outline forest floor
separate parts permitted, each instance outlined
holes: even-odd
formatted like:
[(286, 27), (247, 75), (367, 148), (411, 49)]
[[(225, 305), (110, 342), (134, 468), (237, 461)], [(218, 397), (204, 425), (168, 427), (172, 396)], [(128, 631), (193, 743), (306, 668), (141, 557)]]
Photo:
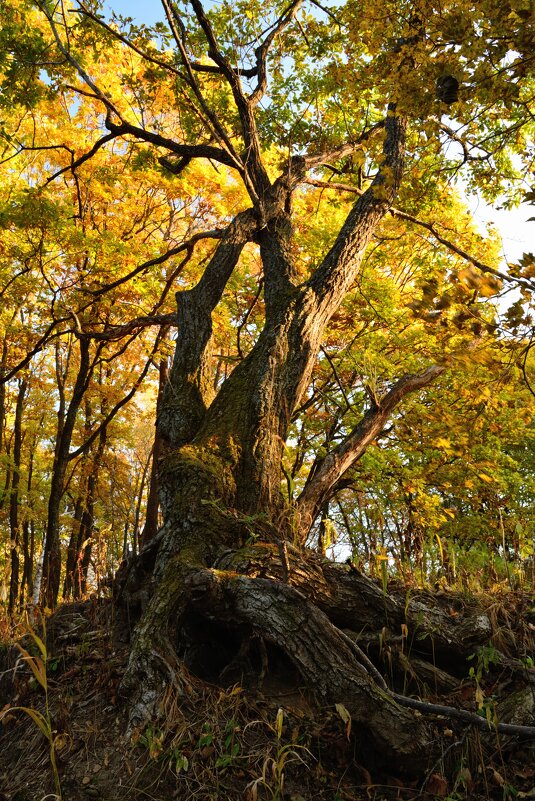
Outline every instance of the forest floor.
[[(410, 765), (393, 775), (377, 766), (364, 732), (352, 727), (344, 707), (322, 709), (311, 692), (289, 684), (281, 667), (269, 669), (262, 680), (244, 674), (239, 682), (233, 674), (215, 684), (189, 675), (186, 697), (179, 700), (171, 693), (162, 701), (162, 717), (147, 728), (127, 736), (127, 712), (118, 690), (128, 657), (128, 645), (114, 641), (113, 606), (108, 599), (62, 606), (46, 623), (46, 676), (37, 681), (17, 648), (4, 644), (0, 657), (0, 801), (40, 801), (57, 797), (48, 741), (52, 739), (63, 801), (164, 801), (196, 799), (200, 801), (284, 801), (370, 801), (460, 799), (535, 799), (535, 741), (482, 731), (446, 718), (436, 719), (437, 738), (442, 741), (442, 757), (428, 766), (426, 775), (414, 775)], [(509, 706), (508, 718), (515, 722), (514, 706), (523, 705), (522, 721), (535, 726), (535, 669), (526, 649), (535, 645), (535, 612), (533, 595), (505, 592), (498, 598), (509, 621), (509, 642), (512, 647), (518, 628), (518, 654), (511, 646), (505, 662), (490, 644), (460, 666), (447, 691), (414, 684), (407, 664), (407, 692), (443, 704), (485, 713), (491, 722)], [(389, 676), (389, 651), (386, 634), (379, 667)], [(28, 633), (21, 643), (39, 657), (38, 643)], [(481, 597), (482, 608), (491, 600)], [(45, 737), (48, 723), (52, 737)], [(48, 709), (43, 684), (47, 686)]]

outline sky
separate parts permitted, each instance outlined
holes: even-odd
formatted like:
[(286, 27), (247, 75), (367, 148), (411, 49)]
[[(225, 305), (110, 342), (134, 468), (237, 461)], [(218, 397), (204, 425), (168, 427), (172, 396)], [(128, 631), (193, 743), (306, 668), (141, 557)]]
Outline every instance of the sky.
[(111, 0), (113, 1), (104, 3), (104, 8), (108, 10), (112, 9), (117, 13), (122, 15), (131, 17), (137, 22), (142, 22), (148, 24), (152, 24), (157, 21), (163, 21), (165, 18), (163, 9), (159, 0)]
[[(504, 262), (514, 263), (520, 259), (525, 252), (533, 252), (535, 248), (535, 222), (528, 222), (528, 218), (535, 216), (535, 207), (524, 205), (511, 211), (499, 210), (488, 205), (480, 199), (468, 198), (467, 203), (484, 235), (488, 223), (493, 223), (502, 238)], [(137, 22), (151, 24), (165, 19), (163, 9), (159, 0), (112, 0), (105, 3), (105, 9), (112, 9), (121, 15), (131, 17)]]

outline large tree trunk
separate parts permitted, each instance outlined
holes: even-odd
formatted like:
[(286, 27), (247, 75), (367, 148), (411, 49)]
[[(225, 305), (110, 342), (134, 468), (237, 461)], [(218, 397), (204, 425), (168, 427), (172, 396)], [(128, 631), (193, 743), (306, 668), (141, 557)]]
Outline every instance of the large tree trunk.
[[(331, 460), (319, 467), (303, 492), (302, 508), (285, 504), (281, 490), (283, 452), (291, 418), (306, 392), (326, 326), (356, 278), (368, 242), (396, 193), (403, 161), (405, 122), (391, 109), (387, 118), (383, 165), (369, 190), (358, 199), (324, 261), (307, 282), (298, 283), (292, 259), (292, 233), (287, 184), (272, 186), (260, 211), (240, 213), (230, 225), (197, 287), (177, 294), (179, 332), (174, 359), (158, 419), (164, 450), (159, 473), (163, 528), (125, 569), (118, 583), (118, 598), (143, 614), (133, 636), (129, 666), (123, 682), (124, 693), (133, 694), (130, 719), (134, 725), (153, 715), (165, 686), (172, 683), (180, 694), (188, 682), (181, 668), (189, 650), (188, 642), (202, 639), (203, 621), (232, 629), (239, 640), (254, 634), (282, 651), (304, 683), (312, 687), (323, 702), (343, 703), (357, 723), (366, 727), (385, 759), (417, 765), (429, 756), (431, 738), (428, 726), (418, 715), (399, 706), (357, 644), (342, 630), (347, 623), (335, 595), (346, 587), (347, 575), (331, 573), (328, 564), (312, 566), (294, 543), (301, 547), (319, 509), (336, 489), (336, 483), (377, 434), (404, 395), (431, 382), (440, 369), (404, 378), (371, 410)], [(265, 285), (265, 325), (253, 347), (214, 396), (211, 362), (212, 315), (245, 243), (255, 237), (260, 247)], [(352, 610), (366, 603), (366, 592), (371, 595), (382, 620), (389, 609), (393, 622), (400, 623), (399, 607), (363, 579), (360, 587), (351, 586)], [(250, 550), (256, 540), (266, 544)]]

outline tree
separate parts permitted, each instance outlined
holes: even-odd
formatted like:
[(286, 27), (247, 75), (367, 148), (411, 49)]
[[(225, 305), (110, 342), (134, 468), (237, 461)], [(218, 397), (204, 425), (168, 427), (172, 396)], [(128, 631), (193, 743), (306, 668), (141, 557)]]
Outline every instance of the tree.
[[(533, 290), (531, 277), (501, 273), (484, 243), (469, 232), (448, 233), (435, 207), (452, 202), (448, 181), (462, 165), (470, 182), (490, 198), (517, 180), (533, 122), (528, 110), (531, 29), (521, 0), (503, 10), (481, 1), (464, 14), (454, 5), (388, 3), (379, 14), (375, 2), (350, 2), (334, 10), (299, 0), (265, 10), (256, 2), (225, 4), (208, 11), (196, 0), (184, 9), (162, 0), (168, 25), (151, 31), (108, 25), (84, 4), (60, 14), (44, 2), (36, 4), (49, 25), (59, 67), (49, 73), (100, 108), (101, 137), (68, 165), (75, 179), (86, 161), (114, 141), (125, 155), (157, 162), (175, 181), (177, 196), (207, 160), (201, 186), (205, 193), (216, 171), (231, 197), (224, 205), (202, 193), (197, 205), (208, 204), (205, 217), (218, 223), (203, 235), (219, 241), (204, 263), (200, 258), (176, 296), (176, 348), (156, 423), (163, 451), (158, 471), (164, 527), (126, 567), (118, 585), (118, 602), (140, 611), (123, 690), (132, 694), (132, 722), (147, 719), (169, 681), (181, 692), (187, 638), (225, 637), (254, 632), (285, 653), (301, 675), (325, 700), (344, 703), (354, 719), (367, 727), (385, 759), (416, 764), (427, 758), (432, 739), (429, 727), (389, 693), (366, 657), (342, 629), (373, 614), (388, 614), (391, 621), (403, 620), (402, 608), (357, 574), (308, 556), (302, 548), (322, 511), (342, 487), (347, 475), (409, 394), (423, 390), (444, 374), (455, 350), (481, 347), (481, 331), (467, 330), (452, 339), (440, 361), (412, 353), (409, 371), (366, 385), (354, 378), (368, 403), (339, 440), (316, 458), (297, 495), (285, 497), (285, 448), (296, 419), (306, 413), (312, 381), (329, 328), (362, 277), (373, 237), (387, 238), (391, 215), (445, 248), (445, 283), (461, 258), (469, 265), (455, 304), (468, 306), (506, 283)], [(252, 300), (262, 307), (223, 378), (218, 368), (216, 316), (242, 270), (257, 287)], [(295, 209), (328, 188), (357, 196), (353, 204), (339, 201), (340, 226), (334, 227), (327, 201), (315, 232), (310, 221), (296, 219)], [(429, 280), (413, 310), (439, 303), (437, 280)], [(443, 615), (444, 649), (460, 642)], [(120, 67), (114, 77), (101, 65), (109, 54)], [(450, 105), (460, 100), (455, 122), (442, 120)], [(449, 158), (444, 148), (453, 142), (458, 148)], [(56, 601), (57, 581), (48, 597)]]

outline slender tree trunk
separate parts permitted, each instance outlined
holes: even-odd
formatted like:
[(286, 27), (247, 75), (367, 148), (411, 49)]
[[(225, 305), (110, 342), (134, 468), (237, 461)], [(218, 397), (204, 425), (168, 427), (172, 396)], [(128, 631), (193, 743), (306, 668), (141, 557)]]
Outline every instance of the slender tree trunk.
[(54, 457), (49, 498), (47, 522), (45, 537), (43, 569), (41, 584), (41, 597), (44, 604), (50, 608), (54, 608), (57, 602), (61, 576), (60, 519), (60, 513), (71, 442), (78, 412), (88, 385), (92, 370), (89, 357), (89, 340), (83, 337), (78, 338), (80, 355), (77, 375), (71, 398), (63, 418), (58, 414), (58, 434)]
[[(24, 600), (26, 596), (31, 597), (33, 593), (34, 545), (34, 537), (35, 525), (33, 517), (33, 506), (32, 493), (35, 449), (38, 435), (36, 433), (33, 439), (29, 446), (29, 456), (26, 495), (28, 502), (28, 513), (22, 523), (23, 565), (20, 590), (20, 605), (24, 605)], [(30, 513), (31, 519), (28, 518)]]
[(87, 583), (87, 572), (90, 560), (94, 521), (94, 503), (99, 467), (99, 463), (96, 456), (93, 461), (87, 484), (87, 490), (85, 495), (76, 546), (76, 557), (73, 572), (73, 595), (75, 599), (80, 599), (85, 594)]
[(86, 593), (88, 572), (93, 544), (94, 524), (94, 508), (102, 459), (107, 443), (106, 427), (100, 430), (97, 447), (92, 455), (92, 461), (87, 483), (87, 491), (79, 529), (77, 545), (77, 556), (75, 564), (73, 585), (75, 598), (81, 598)]
[(19, 390), (16, 404), (14, 426), (13, 455), (12, 483), (10, 501), (11, 560), (11, 569), (9, 603), (9, 611), (13, 612), (18, 602), (19, 590), (19, 576), (20, 558), (19, 554), (20, 542), (19, 493), (21, 462), (21, 455), (23, 435), (22, 430), (22, 419), (24, 400), (27, 388), (27, 383), (24, 379), (19, 382)]
[(65, 576), (63, 592), (64, 599), (67, 600), (72, 596), (74, 588), (74, 577), (79, 548), (81, 523), (85, 500), (87, 496), (87, 487), (85, 482), (81, 478), (80, 486), (72, 520), (72, 526), (66, 556)]
[[(146, 509), (145, 523), (141, 537), (141, 547), (143, 547), (152, 539), (156, 536), (159, 526), (159, 483), (158, 476), (159, 464), (164, 452), (164, 442), (157, 426), (156, 430), (152, 452), (152, 462), (149, 489), (147, 500)], [(164, 390), (168, 380), (168, 366), (167, 359), (161, 359), (159, 366), (159, 382), (157, 403), (156, 410), (156, 417), (158, 418), (162, 408)]]
[(5, 337), (2, 344), (2, 350), (0, 358), (0, 385), (0, 453), (3, 453), (6, 407), (6, 384), (3, 379), (5, 374), (7, 362), (8, 346), (7, 337)]
[(9, 496), (11, 485), (12, 476), (12, 472), (10, 462), (11, 449), (11, 445), (9, 442), (5, 442), (5, 455), (6, 467), (4, 485), (0, 497), (0, 510), (4, 507), (6, 500)]

